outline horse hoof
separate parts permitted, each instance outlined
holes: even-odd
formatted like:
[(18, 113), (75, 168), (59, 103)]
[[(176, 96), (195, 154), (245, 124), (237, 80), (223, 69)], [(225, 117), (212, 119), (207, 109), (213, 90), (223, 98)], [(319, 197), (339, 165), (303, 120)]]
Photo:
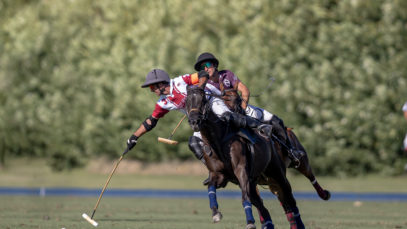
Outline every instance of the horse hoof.
[(246, 229), (255, 229), (256, 228), (255, 224), (251, 223), (250, 223), (246, 225)]
[(262, 224), (262, 227), (260, 228), (265, 229), (274, 229), (274, 226), (272, 222), (270, 221), (265, 222), (267, 223)]
[(331, 195), (329, 191), (325, 190), (324, 189), (324, 193), (325, 195), (322, 199), (326, 201), (330, 199)]
[(212, 220), (213, 218), (213, 223), (217, 223), (220, 222), (223, 216), (222, 216), (221, 212), (217, 212), (214, 216), (213, 214)]

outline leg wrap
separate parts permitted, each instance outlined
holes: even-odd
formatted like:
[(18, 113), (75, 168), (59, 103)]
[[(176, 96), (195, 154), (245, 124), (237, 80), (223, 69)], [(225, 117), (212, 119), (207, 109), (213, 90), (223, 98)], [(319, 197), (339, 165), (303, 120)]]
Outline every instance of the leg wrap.
[(305, 225), (303, 224), (299, 211), (300, 210), (296, 207), (294, 207), (293, 210), (293, 215), (295, 219), (297, 226), (298, 229), (305, 229)]
[(218, 209), (218, 204), (216, 196), (216, 187), (211, 185), (212, 186), (208, 186), (208, 195), (210, 204), (210, 208), (212, 209), (214, 208)]
[(247, 201), (243, 201), (242, 205), (243, 205), (246, 216), (246, 218), (247, 224), (252, 223), (254, 224), (255, 222), (252, 212), (252, 205), (251, 203)]

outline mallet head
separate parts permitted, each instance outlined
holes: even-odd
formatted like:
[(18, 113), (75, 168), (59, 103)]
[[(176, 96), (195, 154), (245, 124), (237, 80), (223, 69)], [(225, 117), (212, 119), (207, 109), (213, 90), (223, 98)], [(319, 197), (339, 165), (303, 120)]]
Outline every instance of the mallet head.
[(98, 223), (94, 220), (90, 218), (87, 214), (83, 213), (82, 216), (84, 219), (85, 219), (94, 226), (97, 227), (98, 225)]
[(159, 137), (158, 136), (158, 141), (161, 142), (172, 145), (177, 145), (178, 143), (178, 141), (170, 140), (172, 139), (167, 139)]

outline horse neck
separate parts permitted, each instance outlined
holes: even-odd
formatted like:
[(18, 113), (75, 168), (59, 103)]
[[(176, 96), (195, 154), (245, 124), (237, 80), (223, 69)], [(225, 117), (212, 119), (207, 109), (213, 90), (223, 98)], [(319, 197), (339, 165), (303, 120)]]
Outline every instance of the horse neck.
[(208, 118), (204, 120), (204, 122), (201, 129), (201, 134), (207, 139), (209, 144), (218, 152), (222, 152), (222, 143), (224, 142), (220, 141), (225, 138), (225, 136), (229, 133), (227, 124), (226, 124), (219, 119), (215, 114), (211, 112), (208, 116)]

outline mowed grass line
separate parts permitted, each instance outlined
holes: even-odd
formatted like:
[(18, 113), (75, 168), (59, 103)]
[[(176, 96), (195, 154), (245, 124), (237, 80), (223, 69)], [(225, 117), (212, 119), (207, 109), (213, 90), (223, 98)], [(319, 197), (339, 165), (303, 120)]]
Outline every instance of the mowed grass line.
[[(205, 229), (209, 228), (218, 229), (224, 229), (245, 228), (245, 218), (240, 199), (220, 199), (219, 204), (224, 217), (220, 223), (215, 224), (211, 223), (211, 216), (207, 199), (182, 199), (160, 198), (125, 198), (107, 197), (102, 199), (94, 218), (99, 224), (98, 228), (120, 229), (129, 228), (139, 229), (143, 228), (154, 229)], [(47, 229), (64, 228), (68, 229), (77, 228), (95, 228), (81, 217), (82, 212), (91, 215), (97, 197), (43, 197), (21, 196), (0, 196), (0, 228), (11, 229), (39, 228)], [(407, 208), (405, 203), (364, 202), (360, 207), (355, 207), (352, 202), (297, 201), (303, 220), (307, 228), (318, 229), (384, 229), (407, 228), (407, 219), (405, 215)], [(276, 229), (284, 229), (289, 227), (282, 209), (277, 200), (266, 199), (264, 204), (270, 210)], [(258, 228), (260, 228), (257, 212), (254, 211)]]
[[(47, 165), (46, 160), (24, 159), (9, 159), (5, 168), (0, 169), (0, 187), (72, 187), (95, 188), (102, 188), (114, 166), (115, 160), (105, 166), (107, 168), (105, 173), (90, 171), (86, 169), (76, 169), (71, 171), (57, 172), (52, 171)], [(178, 189), (207, 190), (201, 183), (207, 176), (205, 172), (201, 175), (181, 174), (152, 174), (124, 173), (116, 172), (113, 176), (109, 184), (108, 188), (140, 189)], [(316, 174), (318, 180), (321, 186), (333, 192), (398, 192), (407, 193), (407, 175), (395, 177), (373, 176), (374, 175), (346, 178), (326, 177)], [(308, 179), (303, 176), (293, 169), (288, 169), (288, 178), (293, 188), (293, 191), (314, 191), (314, 190)], [(237, 185), (229, 184), (226, 189), (238, 190)], [(119, 169), (126, 165), (120, 164)]]

